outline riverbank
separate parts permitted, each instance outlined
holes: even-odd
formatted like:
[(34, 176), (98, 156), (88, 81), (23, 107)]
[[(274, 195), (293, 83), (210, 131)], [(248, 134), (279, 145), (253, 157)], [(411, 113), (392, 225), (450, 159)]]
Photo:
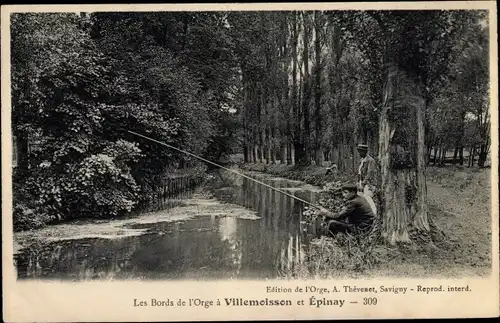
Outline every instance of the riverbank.
[[(367, 256), (359, 245), (359, 250), (350, 250), (352, 258), (339, 251), (333, 239), (323, 238), (312, 246), (310, 261), (291, 273), (285, 273), (284, 276), (314, 276), (323, 278), (369, 276), (395, 276), (450, 277), (468, 275), (482, 275), (490, 273), (491, 263), (491, 230), (490, 169), (451, 167), (428, 167), (427, 172), (428, 201), (430, 214), (439, 228), (443, 230), (446, 240), (436, 243), (437, 249), (413, 247), (394, 247), (383, 245), (376, 246), (368, 259), (359, 259)], [(246, 164), (240, 168), (249, 171), (258, 171), (286, 178), (303, 181), (310, 184), (322, 186), (333, 179), (325, 175), (326, 168), (313, 166), (301, 167), (282, 165)], [(334, 180), (348, 181), (352, 176), (337, 177)], [(332, 263), (336, 263), (335, 269), (332, 269)]]
[[(128, 185), (122, 186), (118, 185), (112, 190), (98, 186), (108, 181), (98, 179), (103, 174), (95, 174), (89, 179), (89, 183), (85, 182), (84, 189), (74, 182), (71, 188), (55, 186), (51, 191), (40, 195), (40, 192), (25, 184), (26, 178), (13, 176), (13, 228), (15, 232), (29, 231), (77, 220), (108, 220), (127, 217), (134, 214), (148, 206), (156, 203), (161, 199), (174, 196), (199, 185), (206, 180), (206, 166), (201, 164), (186, 169), (166, 168), (163, 174), (152, 177), (143, 178), (139, 182), (137, 178), (127, 177)], [(41, 196), (46, 200), (45, 204), (36, 200)], [(96, 181), (99, 185), (90, 185), (91, 181)], [(51, 174), (52, 177), (57, 177), (56, 174)], [(135, 187), (134, 191), (129, 187)], [(81, 206), (77, 209), (75, 205)]]
[(158, 224), (171, 222), (186, 221), (194, 218), (202, 213), (205, 216), (229, 216), (238, 218), (255, 220), (259, 219), (255, 212), (234, 204), (223, 203), (213, 198), (206, 196), (201, 193), (197, 193), (192, 198), (185, 200), (174, 200), (173, 206), (160, 211), (149, 212), (111, 220), (109, 219), (100, 220), (92, 219), (69, 221), (65, 223), (50, 225), (33, 230), (22, 231), (14, 233), (14, 255), (24, 248), (57, 241), (88, 239), (89, 238), (110, 239), (110, 240), (143, 235), (148, 232), (150, 226)]
[[(46, 227), (42, 229), (15, 233), (15, 251), (28, 246), (36, 252), (43, 249), (44, 254), (36, 256), (45, 261), (51, 257), (59, 258), (58, 245), (64, 245), (69, 254), (73, 244), (83, 243), (95, 247), (89, 257), (102, 253), (113, 252), (128, 245), (128, 241), (148, 241), (157, 236), (163, 238), (164, 244), (152, 241), (150, 248), (136, 242), (149, 251), (134, 252), (133, 261), (142, 265), (150, 262), (148, 252), (153, 249), (160, 254), (168, 251), (177, 262), (168, 265), (174, 267), (182, 263), (190, 273), (204, 273), (206, 266), (212, 266), (214, 276), (218, 269), (223, 267), (231, 271), (230, 275), (239, 275), (240, 265), (243, 275), (264, 275), (264, 266), (272, 273), (277, 257), (281, 266), (278, 270), (282, 278), (361, 278), (382, 276), (401, 277), (447, 277), (479, 275), (488, 274), (491, 262), (490, 251), (491, 232), (489, 210), (489, 194), (484, 193), (489, 181), (489, 170), (430, 168), (428, 182), (430, 214), (446, 235), (446, 243), (437, 243), (436, 249), (425, 249), (414, 247), (395, 247), (379, 244), (369, 253), (369, 244), (357, 241), (344, 241), (340, 244), (328, 238), (315, 239), (307, 233), (310, 244), (303, 243), (306, 234), (297, 234), (302, 230), (309, 232), (305, 221), (307, 217), (301, 207), (282, 194), (275, 194), (261, 185), (251, 185), (240, 176), (227, 172), (212, 175), (214, 182), (221, 185), (200, 187), (195, 195), (163, 210), (143, 213), (131, 217), (103, 220), (75, 221)], [(285, 180), (287, 174), (282, 170), (279, 176), (253, 171), (244, 166), (241, 170), (253, 177), (307, 199), (326, 194), (320, 187), (293, 180)], [(207, 247), (203, 262), (192, 251)], [(128, 269), (130, 275), (142, 275), (133, 266)], [(317, 179), (324, 169), (314, 169)], [(175, 242), (177, 247), (172, 250), (169, 246)], [(255, 216), (261, 217), (261, 221), (246, 221), (259, 218)], [(159, 273), (166, 274), (162, 268)]]
[(327, 168), (318, 166), (298, 166), (292, 165), (270, 164), (264, 164), (259, 163), (255, 164), (244, 164), (239, 167), (246, 171), (258, 172), (270, 174), (278, 177), (282, 177), (287, 179), (301, 181), (313, 185), (321, 187), (333, 180), (340, 181), (352, 181), (356, 179), (355, 174), (338, 174), (334, 177), (331, 175), (327, 175)]

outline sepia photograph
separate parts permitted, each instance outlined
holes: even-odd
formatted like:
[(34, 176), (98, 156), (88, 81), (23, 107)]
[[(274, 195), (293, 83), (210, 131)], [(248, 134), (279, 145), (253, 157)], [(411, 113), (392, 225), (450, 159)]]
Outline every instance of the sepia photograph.
[[(10, 122), (10, 135), (2, 130), (3, 160), (3, 182), (11, 185), (11, 209), (1, 217), (11, 219), (10, 256), (16, 282), (76, 283), (218, 281), (271, 281), (261, 293), (273, 296), (295, 292), (278, 282), (345, 279), (353, 282), (323, 292), (393, 294), (470, 292), (470, 285), (378, 285), (373, 290), (355, 281), (362, 279), (487, 279), (498, 274), (493, 239), (498, 240), (498, 212), (493, 197), (497, 192), (497, 109), (491, 69), (497, 65), (490, 25), (497, 24), (489, 9), (321, 9), (263, 10), (248, 10), (54, 10), (9, 12), (7, 44), (2, 20), (2, 70), (10, 66), (8, 74), (2, 74), (2, 123)], [(219, 300), (226, 306), (248, 305), (237, 295)], [(330, 298), (319, 304), (342, 307), (344, 300)], [(262, 306), (283, 305), (270, 296)], [(322, 299), (320, 285), (308, 288)], [(146, 300), (142, 305), (155, 306), (161, 300)], [(12, 174), (6, 183), (4, 167)], [(188, 306), (201, 306), (193, 298)]]

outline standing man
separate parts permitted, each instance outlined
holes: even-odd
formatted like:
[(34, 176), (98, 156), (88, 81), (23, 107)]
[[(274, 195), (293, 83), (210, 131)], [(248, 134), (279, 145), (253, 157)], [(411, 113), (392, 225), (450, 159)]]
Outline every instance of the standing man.
[(368, 154), (368, 146), (365, 144), (358, 144), (357, 150), (361, 158), (360, 165), (358, 169), (358, 191), (362, 191), (365, 196), (373, 197), (375, 189), (376, 164), (374, 158)]
[(368, 146), (365, 144), (358, 144), (357, 149), (361, 159), (360, 165), (358, 169), (358, 181), (357, 185), (359, 194), (363, 194), (365, 198), (375, 214), (377, 213), (377, 208), (375, 203), (373, 199), (375, 191), (376, 175), (376, 164), (374, 158), (368, 154)]

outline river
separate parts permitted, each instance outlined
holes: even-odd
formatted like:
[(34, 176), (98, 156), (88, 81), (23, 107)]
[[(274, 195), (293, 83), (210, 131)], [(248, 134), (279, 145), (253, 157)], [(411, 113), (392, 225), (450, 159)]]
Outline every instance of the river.
[[(305, 224), (302, 218), (303, 203), (248, 179), (226, 172), (221, 172), (219, 185), (211, 190), (211, 196), (197, 190), (185, 192), (179, 197), (162, 201), (162, 210), (151, 210), (127, 219), (94, 221), (90, 223), (57, 225), (35, 233), (22, 233), (17, 235), (18, 240), (33, 240), (37, 235), (37, 243), (25, 244), (16, 252), (15, 257), (18, 279), (82, 280), (103, 279), (195, 279), (274, 279), (304, 261), (308, 244), (315, 237), (316, 228)], [(248, 173), (253, 177), (308, 201), (313, 201), (319, 188), (298, 182), (257, 173)]]

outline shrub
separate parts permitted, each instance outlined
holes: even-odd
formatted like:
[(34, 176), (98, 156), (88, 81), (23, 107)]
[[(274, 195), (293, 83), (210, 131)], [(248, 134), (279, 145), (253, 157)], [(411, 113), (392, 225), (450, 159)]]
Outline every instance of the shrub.
[(20, 204), (19, 202), (14, 204), (13, 215), (13, 226), (16, 231), (27, 230), (42, 227), (46, 224), (56, 219), (55, 217), (51, 216), (44, 212), (39, 209), (37, 210), (32, 208), (26, 204), (21, 202)]
[(14, 224), (17, 229), (32, 228), (51, 221), (74, 218), (82, 216), (89, 217), (112, 217), (129, 211), (134, 207), (139, 196), (139, 187), (130, 172), (131, 170), (129, 164), (134, 163), (140, 155), (139, 149), (131, 143), (120, 140), (116, 142), (108, 142), (99, 153), (89, 154), (85, 157), (62, 163), (46, 160), (32, 166), (29, 170), (15, 179)]

